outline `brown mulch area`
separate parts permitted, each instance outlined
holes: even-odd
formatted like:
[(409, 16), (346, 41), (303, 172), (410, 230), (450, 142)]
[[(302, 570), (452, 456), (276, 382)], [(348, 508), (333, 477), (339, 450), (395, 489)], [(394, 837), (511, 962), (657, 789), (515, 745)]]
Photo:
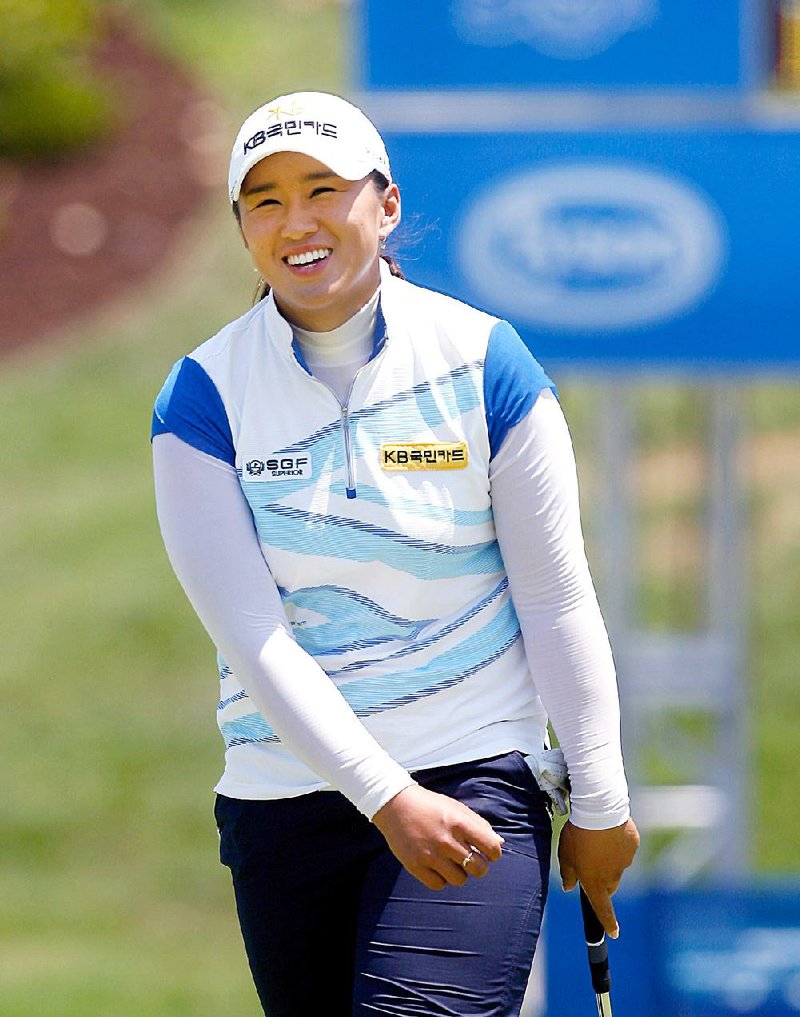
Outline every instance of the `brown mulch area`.
[(130, 27), (118, 24), (108, 29), (97, 56), (97, 65), (119, 95), (119, 118), (112, 136), (93, 149), (56, 163), (23, 166), (0, 162), (0, 353), (44, 337), (94, 309), (157, 270), (178, 236), (179, 228), (197, 212), (211, 186), (223, 187), (225, 120), (219, 108), (181, 69), (139, 39)]

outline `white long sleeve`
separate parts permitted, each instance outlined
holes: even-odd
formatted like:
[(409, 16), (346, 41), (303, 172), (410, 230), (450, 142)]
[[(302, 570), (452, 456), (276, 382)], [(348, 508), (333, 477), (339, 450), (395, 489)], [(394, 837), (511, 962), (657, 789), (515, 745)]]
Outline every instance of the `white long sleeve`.
[(160, 526), (170, 561), (197, 614), (220, 652), (234, 670), (255, 706), (269, 721), (289, 750), (331, 786), (337, 788), (370, 818), (399, 791), (414, 782), (406, 770), (392, 759), (369, 734), (324, 671), (293, 639), (274, 580), (262, 556), (249, 509), (234, 469), (167, 433), (153, 440), (156, 498)]
[(507, 435), (489, 470), (496, 533), (506, 566), (513, 600), (519, 619), (529, 665), (540, 696), (564, 751), (572, 784), (572, 820), (576, 825), (591, 829), (611, 828), (625, 822), (629, 815), (629, 802), (621, 752), (618, 695), (611, 651), (586, 560), (580, 520), (577, 479), (572, 444), (563, 414), (555, 397), (545, 389), (528, 414)]

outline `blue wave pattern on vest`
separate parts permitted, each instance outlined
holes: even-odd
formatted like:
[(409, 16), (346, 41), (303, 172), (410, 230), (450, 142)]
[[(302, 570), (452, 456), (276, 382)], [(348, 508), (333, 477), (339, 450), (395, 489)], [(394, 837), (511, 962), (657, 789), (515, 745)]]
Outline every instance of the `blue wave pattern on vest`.
[[(252, 510), (259, 538), (265, 546), (307, 559), (313, 574), (322, 558), (341, 558), (359, 581), (359, 589), (339, 584), (311, 584), (296, 588), (281, 587), (281, 595), (298, 643), (321, 662), (359, 717), (408, 704), (464, 680), (500, 657), (520, 635), (511, 603), (497, 604), (507, 587), (488, 506), (462, 509), (436, 498), (446, 474), (431, 471), (424, 482), (395, 502), (396, 479), (372, 473), (371, 464), (364, 462), (386, 438), (399, 435), (413, 442), (435, 442), (444, 427), (448, 437), (465, 433), (461, 418), (477, 410), (483, 416), (482, 361), (476, 361), (352, 411), (349, 418), (357, 476), (373, 474), (379, 482), (358, 485), (358, 500), (365, 499), (370, 511), (365, 519), (351, 500), (340, 503), (348, 514), (314, 512), (294, 505), (298, 497), (329, 503), (344, 490), (344, 448), (339, 420), (326, 424), (314, 433), (276, 452), (276, 457), (304, 452), (313, 464), (310, 476), (302, 481), (243, 481), (242, 487)], [(388, 567), (391, 587), (408, 584), (412, 608), (420, 602), (413, 580), (450, 590), (430, 591), (439, 608), (429, 616), (399, 614), (380, 600), (388, 584), (370, 582), (376, 562)], [(460, 611), (442, 619), (441, 607), (453, 601), (452, 582), (468, 576), (494, 576), (490, 595), (460, 606)], [(271, 740), (276, 736), (267, 723), (253, 714), (222, 725), (227, 744), (255, 738)], [(409, 511), (419, 522), (413, 534), (400, 527), (402, 518)], [(428, 527), (432, 534), (445, 530), (454, 538), (446, 542), (418, 535)], [(355, 563), (372, 567), (369, 572), (353, 569)]]

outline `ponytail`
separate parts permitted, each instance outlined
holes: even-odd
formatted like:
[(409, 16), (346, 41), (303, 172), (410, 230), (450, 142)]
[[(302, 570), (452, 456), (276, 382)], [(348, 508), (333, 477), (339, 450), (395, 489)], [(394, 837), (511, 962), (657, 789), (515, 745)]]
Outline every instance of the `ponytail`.
[(383, 254), (380, 256), (384, 262), (388, 265), (391, 275), (401, 279), (405, 280), (405, 276), (401, 268), (395, 259), (391, 255)]

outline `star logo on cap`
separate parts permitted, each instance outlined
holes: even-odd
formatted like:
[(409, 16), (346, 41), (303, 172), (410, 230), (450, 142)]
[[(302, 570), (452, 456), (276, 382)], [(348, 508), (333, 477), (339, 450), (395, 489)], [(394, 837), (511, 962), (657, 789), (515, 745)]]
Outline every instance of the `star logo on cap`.
[(284, 119), (288, 117), (296, 117), (302, 114), (303, 110), (299, 105), (295, 104), (288, 108), (283, 108), (279, 105), (275, 105), (267, 110), (268, 118), (278, 120)]

